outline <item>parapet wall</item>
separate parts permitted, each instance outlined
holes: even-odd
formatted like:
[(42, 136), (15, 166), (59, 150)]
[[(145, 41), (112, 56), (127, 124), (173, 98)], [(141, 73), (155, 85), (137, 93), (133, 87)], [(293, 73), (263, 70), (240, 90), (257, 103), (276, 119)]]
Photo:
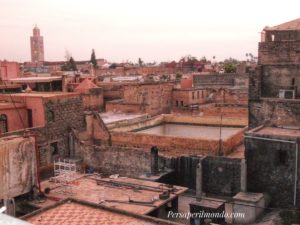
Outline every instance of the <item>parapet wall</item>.
[[(221, 146), (219, 140), (196, 138), (190, 138), (170, 136), (153, 135), (149, 134), (130, 132), (134, 130), (144, 129), (146, 127), (156, 126), (163, 123), (174, 123), (198, 125), (220, 126), (221, 118), (217, 117), (208, 117), (204, 118), (202, 117), (176, 116), (169, 114), (158, 116), (126, 126), (117, 127), (110, 130), (112, 145), (117, 146), (139, 148), (147, 150), (156, 145), (164, 155), (171, 156), (200, 154), (209, 155), (215, 155), (222, 154), (227, 155), (232, 152), (234, 148), (241, 144), (243, 139), (243, 134), (246, 129), (247, 128), (241, 129), (241, 131), (222, 141)], [(235, 118), (222, 118), (222, 126), (234, 126), (245, 127), (244, 121), (240, 121)]]

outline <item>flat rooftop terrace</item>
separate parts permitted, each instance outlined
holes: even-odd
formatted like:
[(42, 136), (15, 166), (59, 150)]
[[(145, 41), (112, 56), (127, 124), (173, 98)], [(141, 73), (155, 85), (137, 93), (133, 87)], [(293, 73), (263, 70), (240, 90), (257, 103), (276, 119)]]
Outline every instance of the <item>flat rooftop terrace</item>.
[(183, 124), (177, 124), (166, 123), (152, 127), (148, 128), (146, 128), (135, 132), (138, 133), (149, 134), (167, 136), (181, 137), (190, 138), (197, 138), (215, 140), (219, 140), (220, 138), (220, 133), (221, 135), (221, 139), (226, 139), (233, 135), (242, 130), (242, 128), (228, 127), (206, 126), (197, 125)]
[(145, 224), (149, 225), (162, 224), (176, 224), (171, 222), (155, 218), (138, 215), (135, 215), (121, 211), (115, 210), (100, 206), (86, 203), (81, 201), (76, 200), (66, 199), (66, 200), (58, 203), (54, 206), (39, 210), (28, 215), (23, 217), (23, 219), (30, 223), (37, 225), (103, 225), (109, 225), (113, 224), (124, 225)]
[[(36, 201), (29, 203), (32, 205), (39, 208), (50, 206), (61, 200), (71, 197), (80, 200), (122, 210), (137, 214), (145, 215), (152, 212), (171, 201), (177, 198), (181, 194), (187, 191), (187, 188), (177, 186), (169, 187), (161, 183), (124, 177), (114, 178), (115, 179), (107, 178), (102, 178), (98, 175), (89, 175), (77, 174), (77, 177), (67, 186), (48, 180), (41, 183), (42, 191), (46, 188), (50, 188), (50, 192), (47, 196), (47, 200), (40, 202)], [(163, 200), (158, 198), (160, 193), (169, 189), (171, 192), (169, 197)]]

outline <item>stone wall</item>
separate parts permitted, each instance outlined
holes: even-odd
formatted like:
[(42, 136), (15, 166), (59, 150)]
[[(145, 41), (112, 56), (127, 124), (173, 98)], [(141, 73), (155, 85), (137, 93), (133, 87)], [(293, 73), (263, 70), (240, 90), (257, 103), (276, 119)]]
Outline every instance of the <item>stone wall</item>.
[[(267, 192), (271, 197), (271, 205), (273, 206), (288, 207), (293, 205), (293, 200), (295, 176), (295, 144), (261, 140), (258, 140), (249, 138), (245, 138), (245, 148), (246, 146), (245, 156), (247, 163), (247, 187), (249, 192)], [(297, 192), (299, 193), (300, 190), (298, 181)], [(297, 203), (299, 204), (300, 197), (297, 197)], [(298, 177), (299, 175), (299, 169), (298, 171)]]
[(300, 41), (274, 41), (272, 42), (260, 42), (259, 45), (258, 63), (261, 64), (273, 64), (292, 63), (299, 64), (300, 60), (300, 56), (299, 52), (300, 46)]
[(256, 101), (249, 101), (249, 127), (252, 128), (262, 125), (273, 126), (298, 126), (300, 123), (300, 100), (273, 99), (263, 99)]
[[(150, 149), (144, 150), (137, 148), (110, 146), (103, 145), (96, 147), (85, 147), (82, 153), (85, 165), (90, 168), (92, 168), (96, 171), (103, 174), (118, 174), (121, 176), (125, 176), (137, 178), (139, 176), (150, 172)], [(203, 178), (204, 192), (214, 194), (232, 196), (240, 191), (240, 159), (231, 159), (223, 157), (206, 157), (203, 161)], [(173, 158), (165, 157), (160, 154), (159, 159), (159, 168), (166, 167), (174, 170), (174, 172), (164, 177), (160, 182), (170, 183), (195, 189), (196, 177), (196, 167), (199, 161), (199, 157), (187, 156), (177, 157)]]
[[(203, 160), (203, 190), (205, 193), (223, 195), (232, 196), (239, 192), (241, 186), (240, 159), (233, 159), (222, 157), (207, 156)], [(170, 183), (188, 187), (195, 190), (196, 182), (196, 167), (199, 162), (200, 157), (186, 156), (181, 156), (183, 157), (165, 159), (165, 163), (168, 167), (173, 168), (175, 172), (172, 181), (169, 177)]]
[(143, 174), (150, 172), (150, 151), (143, 151), (136, 149), (132, 148), (112, 146), (107, 146), (103, 145), (94, 148), (92, 147), (85, 148), (85, 149), (82, 153), (84, 160), (85, 165), (92, 168), (101, 173), (108, 174), (119, 174), (120, 176), (137, 177)]
[(279, 90), (295, 90), (296, 92), (296, 97), (299, 98), (300, 96), (300, 88), (298, 91), (298, 87), (300, 87), (300, 79), (299, 75), (300, 73), (300, 69), (299, 65), (271, 65), (269, 66), (263, 66), (262, 71), (261, 79), (262, 85), (261, 95), (263, 97), (273, 97), (278, 98), (279, 96)]

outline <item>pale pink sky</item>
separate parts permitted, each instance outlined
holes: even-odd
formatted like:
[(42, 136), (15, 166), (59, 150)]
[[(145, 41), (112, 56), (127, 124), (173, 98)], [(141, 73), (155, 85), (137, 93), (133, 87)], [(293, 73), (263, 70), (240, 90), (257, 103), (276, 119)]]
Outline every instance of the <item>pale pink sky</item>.
[(139, 57), (146, 61), (156, 61), (177, 60), (182, 56), (189, 54), (198, 57), (206, 56), (209, 60), (215, 55), (218, 61), (231, 56), (240, 59), (245, 59), (245, 53), (250, 52), (257, 56), (257, 44), (260, 38), (259, 32), (267, 25), (271, 26), (299, 18), (300, 0), (273, 1), (267, 0), (253, 0), (249, 1), (237, 0), (154, 0), (148, 1), (142, 0), (11, 0), (0, 0), (0, 59), (20, 61), (30, 61), (30, 47), (29, 40), (34, 24), (38, 25), (44, 38), (45, 52), (45, 60), (64, 60), (65, 49), (69, 50), (77, 61), (89, 59), (92, 47), (96, 52), (97, 58), (105, 58), (110, 61), (115, 61), (119, 62), (129, 60), (136, 62)]

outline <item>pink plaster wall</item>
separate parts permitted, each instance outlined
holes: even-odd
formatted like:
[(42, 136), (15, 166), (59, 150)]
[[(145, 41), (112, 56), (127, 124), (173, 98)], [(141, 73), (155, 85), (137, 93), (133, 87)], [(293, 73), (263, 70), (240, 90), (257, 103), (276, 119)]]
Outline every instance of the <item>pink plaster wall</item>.
[(0, 78), (3, 80), (7, 80), (20, 77), (20, 67), (19, 63), (16, 62), (0, 61)]

